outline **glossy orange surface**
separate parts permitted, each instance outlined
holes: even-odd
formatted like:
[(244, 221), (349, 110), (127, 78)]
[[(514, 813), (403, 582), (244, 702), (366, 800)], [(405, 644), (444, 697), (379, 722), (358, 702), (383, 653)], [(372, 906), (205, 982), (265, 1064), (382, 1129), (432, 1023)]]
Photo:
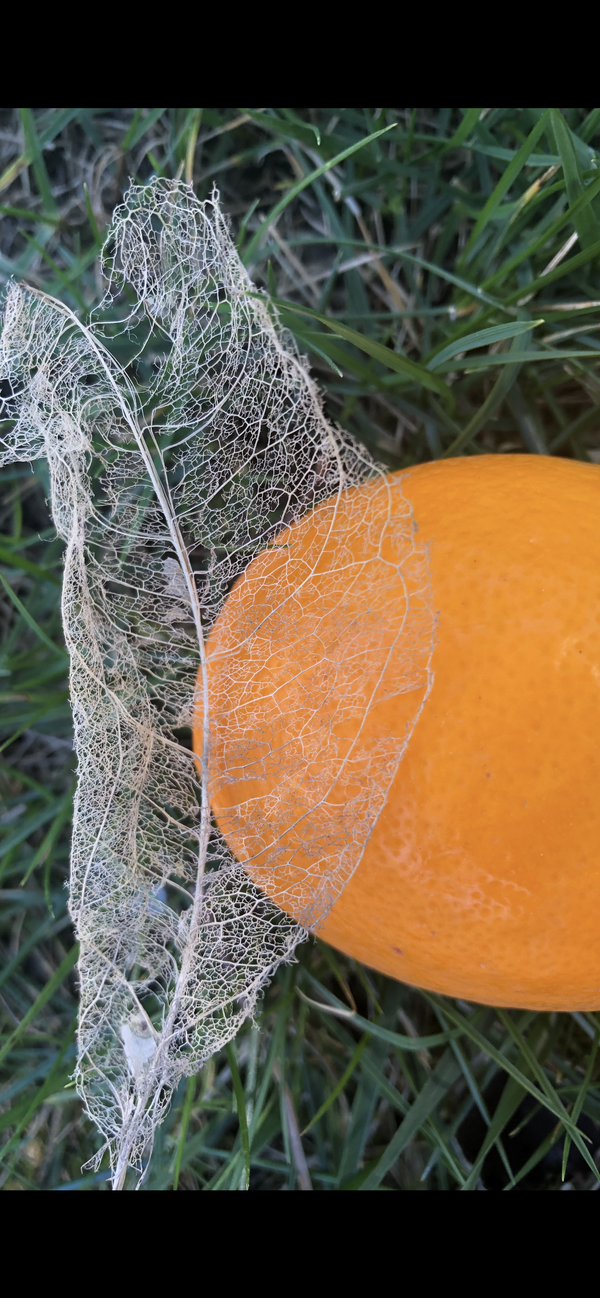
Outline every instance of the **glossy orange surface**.
[(420, 539), (428, 545), (433, 604), (438, 616), (437, 643), (433, 657), (434, 683), (362, 860), (319, 931), (327, 942), (370, 966), (412, 984), (485, 1003), (541, 1009), (600, 1008), (600, 468), (546, 456), (471, 456), (419, 466), (402, 474), (403, 491), (412, 508)]

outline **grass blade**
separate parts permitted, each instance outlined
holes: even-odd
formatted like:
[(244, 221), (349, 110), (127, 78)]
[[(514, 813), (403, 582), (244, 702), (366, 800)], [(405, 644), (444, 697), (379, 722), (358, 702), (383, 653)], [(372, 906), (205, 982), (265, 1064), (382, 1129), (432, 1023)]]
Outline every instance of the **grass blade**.
[[(585, 1076), (580, 1090), (572, 1110), (572, 1119), (576, 1124), (581, 1113), (590, 1085), (600, 1039), (600, 1028), (597, 1027), (594, 1034), (592, 1049), (590, 1054)], [(562, 1180), (564, 1181), (566, 1173), (567, 1163), (571, 1145), (571, 1137), (565, 1133), (562, 1167)]]
[[(527, 284), (526, 292), (528, 300), (536, 294), (540, 288), (547, 286), (570, 274), (593, 261), (600, 255), (600, 240), (574, 256), (564, 261), (553, 270), (536, 277), (531, 283)], [(505, 297), (505, 308), (517, 302), (524, 295), (524, 291), (521, 287)]]
[[(558, 1118), (569, 1131), (574, 1142), (590, 1167), (598, 1176), (598, 1171), (582, 1139), (581, 1135), (567, 1114), (562, 1103), (551, 1087), (549, 1093), (547, 1087), (547, 1078), (544, 1082), (544, 1093), (515, 1065), (497, 1049), (457, 1010), (448, 1002), (441, 1006), (444, 1015), (457, 1023), (463, 1023), (465, 1032), (474, 1041), (530, 1094)], [(539, 1064), (526, 1045), (524, 1052), (528, 1065), (533, 1067), (536, 1073), (539, 1069)], [(513, 1023), (510, 1030), (520, 1047), (521, 1034), (516, 1033)], [(433, 1005), (438, 1003), (430, 993), (422, 992)], [(500, 1016), (504, 1012), (496, 1008), (495, 1013)]]
[(137, 110), (129, 128), (122, 141), (121, 148), (124, 153), (133, 148), (160, 118), (165, 111), (165, 108), (154, 108), (149, 110), (146, 116), (140, 120), (140, 110)]
[(502, 1132), (521, 1102), (526, 1092), (522, 1085), (512, 1077), (508, 1077), (503, 1090), (502, 1095), (491, 1120), (484, 1140), (467, 1179), (462, 1188), (464, 1192), (475, 1190), (487, 1155), (499, 1139)]
[(358, 1066), (366, 1046), (370, 1039), (370, 1034), (366, 1033), (361, 1039), (349, 1063), (340, 1078), (338, 1082), (322, 1105), (300, 1134), (305, 1135), (324, 1115), (342, 1092)]
[(45, 568), (35, 563), (23, 556), (10, 550), (4, 546), (0, 546), (0, 563), (30, 574), (40, 580), (49, 581), (53, 584), (60, 587), (62, 584), (60, 576), (51, 568)]
[[(551, 111), (552, 126), (560, 155), (565, 179), (570, 209), (582, 198), (585, 192), (584, 184), (581, 178), (571, 134), (560, 110), (553, 107)], [(600, 225), (591, 206), (589, 205), (573, 215), (573, 223), (577, 231), (582, 248), (586, 249), (600, 240)]]
[[(59, 920), (55, 920), (51, 917), (46, 919), (20, 947), (16, 953), (0, 973), (0, 987), (9, 980), (16, 968), (39, 943), (51, 934), (57, 934), (70, 924), (70, 916), (65, 916)], [(0, 891), (0, 901), (3, 895)]]
[(68, 656), (64, 650), (52, 642), (25, 607), (20, 600), (4, 577), (0, 571), (0, 581), (6, 593), (17, 610), (26, 623), (44, 645), (67, 662), (68, 662)]
[(452, 394), (444, 383), (432, 374), (423, 366), (397, 353), (350, 328), (339, 321), (322, 316), (307, 308), (298, 306), (291, 302), (272, 299), (274, 306), (287, 312), (309, 317), (316, 320), (327, 328), (337, 337), (350, 343), (393, 371), (437, 393), (446, 401), (452, 402)]
[(461, 123), (452, 136), (445, 145), (447, 152), (451, 149), (458, 148), (467, 140), (473, 128), (478, 122), (482, 112), (482, 108), (468, 108), (465, 112)]
[(182, 1111), (181, 1121), (173, 1172), (173, 1191), (177, 1191), (181, 1167), (182, 1160), (189, 1122), (193, 1105), (196, 1087), (196, 1077), (194, 1076), (187, 1079), (187, 1083)]
[(225, 1053), (231, 1073), (239, 1123), (245, 1173), (245, 1189), (249, 1190), (250, 1168), (250, 1146), (244, 1092), (234, 1047), (233, 1043), (228, 1043), (225, 1048)]
[(47, 1002), (64, 981), (77, 962), (79, 948), (78, 943), (75, 943), (19, 1024), (9, 1036), (0, 1050), (0, 1063), (12, 1049), (25, 1030), (30, 1025)]
[(19, 113), (21, 118), (27, 153), (31, 160), (39, 192), (42, 199), (44, 210), (52, 216), (56, 215), (57, 210), (51, 184), (44, 160), (41, 143), (37, 132), (35, 120), (31, 108), (20, 108)]
[[(54, 110), (46, 122), (38, 137), (39, 147), (44, 148), (55, 139), (77, 115), (80, 110), (76, 108)], [(7, 167), (0, 177), (0, 192), (8, 188), (19, 175), (24, 168), (28, 167), (33, 160), (32, 154), (26, 152), (20, 156)]]
[(493, 326), (462, 337), (449, 344), (434, 356), (427, 364), (427, 369), (431, 372), (436, 370), (445, 362), (464, 351), (468, 351), (494, 343), (516, 337), (523, 333), (531, 332), (534, 328), (544, 323), (543, 318), (535, 321), (519, 321), (512, 324), (505, 324), (498, 326)]
[(433, 1072), (429, 1077), (419, 1095), (396, 1131), (387, 1148), (360, 1187), (362, 1191), (377, 1189), (384, 1177), (403, 1151), (416, 1135), (425, 1121), (429, 1118), (461, 1073), (460, 1065), (449, 1048), (444, 1054)]
[(74, 781), (71, 786), (59, 804), (55, 818), (34, 855), (21, 881), (23, 887), (35, 869), (47, 861), (63, 827), (71, 819), (74, 788)]
[(350, 1010), (329, 990), (315, 979), (309, 976), (309, 981), (323, 997), (331, 1008), (309, 998), (298, 988), (298, 995), (326, 1014), (334, 1012), (346, 1022), (398, 1049), (416, 1052), (445, 1044), (454, 1036), (461, 1034), (451, 1031), (414, 1037), (397, 1033)]
[(525, 241), (519, 248), (518, 252), (511, 257), (490, 276), (485, 279), (483, 285), (486, 290), (497, 284), (501, 283), (525, 261), (537, 255), (541, 251), (546, 249), (565, 226), (574, 222), (574, 218), (600, 193), (600, 176), (596, 180), (591, 182), (574, 205), (558, 216), (549, 228), (544, 229), (543, 233), (529, 242)]
[(481, 234), (497, 210), (506, 194), (529, 159), (535, 145), (547, 126), (550, 112), (546, 110), (507, 167), (485, 205), (473, 228), (460, 261), (461, 265), (467, 265)]
[(254, 260), (262, 239), (267, 230), (293, 200), (306, 188), (323, 175), (367, 145), (393, 129), (394, 124), (373, 133), (337, 154), (337, 155), (314, 170), (290, 188), (286, 195), (275, 205), (269, 214), (262, 222), (246, 247), (244, 254), (244, 263), (247, 267)]
[[(464, 450), (498, 409), (510, 391), (519, 374), (523, 361), (521, 354), (523, 350), (522, 344), (530, 338), (530, 333), (515, 336), (512, 341), (507, 366), (502, 371), (489, 395), (461, 433), (444, 452), (443, 458), (459, 454)], [(494, 362), (499, 358), (494, 357)]]
[[(21, 1134), (45, 1100), (63, 1087), (68, 1078), (68, 1074), (61, 1076), (61, 1067), (66, 1053), (74, 1038), (77, 1016), (74, 1014), (68, 1031), (61, 1044), (56, 1058), (47, 1077), (35, 1094), (34, 1098), (17, 1124), (7, 1144), (3, 1147), (0, 1159), (0, 1163), (5, 1162), (7, 1156), (17, 1143)], [(60, 1077), (61, 1085), (55, 1085)]]

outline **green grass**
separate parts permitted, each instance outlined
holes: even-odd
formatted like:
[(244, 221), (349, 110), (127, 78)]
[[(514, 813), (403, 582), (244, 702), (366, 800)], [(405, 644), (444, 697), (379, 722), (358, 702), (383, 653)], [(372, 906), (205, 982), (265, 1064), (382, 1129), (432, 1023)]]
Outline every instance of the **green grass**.
[[(251, 276), (279, 302), (281, 315), (309, 357), (331, 416), (392, 469), (451, 454), (542, 453), (600, 462), (600, 156), (600, 109), (196, 109), (4, 109), (0, 143), (0, 277), (29, 280), (84, 313), (103, 291), (96, 260), (104, 231), (130, 177), (186, 175), (204, 199), (216, 182)], [(597, 1056), (600, 1015), (503, 1011), (434, 996), (374, 974), (315, 940), (301, 948), (298, 963), (278, 971), (256, 1023), (179, 1090), (158, 1138), (144, 1190), (314, 1190), (596, 1189), (599, 1183), (600, 1095)], [(0, 943), (0, 1183), (5, 1190), (107, 1189), (107, 1174), (80, 1171), (98, 1144), (71, 1086), (77, 995), (74, 940), (66, 909), (70, 814), (74, 777), (66, 662), (60, 628), (61, 547), (50, 522), (46, 468), (42, 461), (0, 473), (0, 703)]]

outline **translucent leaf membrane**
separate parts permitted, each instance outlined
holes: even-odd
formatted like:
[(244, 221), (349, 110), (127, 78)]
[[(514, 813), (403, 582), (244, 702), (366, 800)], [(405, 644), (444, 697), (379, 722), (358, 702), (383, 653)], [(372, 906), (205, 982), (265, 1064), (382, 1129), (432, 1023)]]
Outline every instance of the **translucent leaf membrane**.
[[(13, 285), (7, 294), (0, 356), (5, 395), (2, 462), (48, 458), (54, 522), (66, 545), (62, 612), (69, 655), (78, 775), (72, 850), (70, 907), (80, 944), (79, 1090), (104, 1139), (96, 1161), (109, 1149), (115, 1188), (122, 1187), (128, 1165), (143, 1170), (174, 1086), (232, 1038), (276, 968), (329, 908), (357, 864), (429, 685), (432, 630), (425, 557), (418, 549), (407, 504), (360, 447), (325, 421), (317, 392), (291, 339), (280, 329), (240, 263), (216, 197), (202, 205), (184, 183), (160, 181), (131, 189), (116, 211), (103, 256), (108, 292), (95, 317), (84, 325), (66, 306), (34, 289)], [(385, 734), (380, 713), (387, 693), (414, 692), (403, 734)], [(286, 695), (261, 712), (274, 638), (288, 665)], [(268, 828), (259, 808), (241, 833), (240, 809), (256, 780), (269, 782)], [(303, 741), (286, 742), (285, 715), (288, 708), (303, 709)], [(305, 529), (302, 555), (286, 550), (297, 523)], [(243, 608), (238, 596), (244, 581), (252, 583), (252, 600)], [(291, 829), (290, 811), (298, 804), (301, 828)], [(374, 730), (367, 721), (373, 706), (381, 710)], [(190, 751), (193, 726), (200, 757)], [(300, 863), (301, 882), (288, 871)]]
[[(303, 520), (280, 533), (273, 544), (261, 552), (232, 591), (208, 643), (208, 673), (212, 728), (211, 802), (223, 834), (252, 879), (309, 928), (318, 924), (356, 869), (431, 685), (432, 620), (427, 559), (416, 537), (412, 516), (398, 477), (372, 480), (320, 505)], [(200, 717), (194, 740), (202, 752)]]

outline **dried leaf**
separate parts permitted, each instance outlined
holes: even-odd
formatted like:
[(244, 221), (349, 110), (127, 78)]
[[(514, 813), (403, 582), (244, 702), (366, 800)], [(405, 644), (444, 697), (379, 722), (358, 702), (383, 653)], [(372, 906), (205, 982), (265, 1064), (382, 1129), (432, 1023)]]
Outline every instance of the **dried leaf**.
[[(72, 852), (70, 906), (81, 948), (78, 1089), (104, 1140), (95, 1163), (109, 1150), (115, 1188), (122, 1188), (128, 1165), (142, 1172), (174, 1087), (233, 1037), (273, 973), (324, 915), (357, 866), (431, 682), (433, 620), (428, 601), (427, 568), (399, 482), (385, 478), (364, 449), (327, 423), (315, 387), (290, 337), (274, 322), (267, 300), (257, 296), (235, 250), (216, 196), (201, 205), (187, 184), (158, 180), (145, 187), (132, 186), (114, 217), (103, 257), (109, 292), (93, 318), (85, 325), (64, 305), (33, 288), (11, 285), (6, 298), (0, 360), (8, 421), (1, 462), (46, 457), (50, 468), (53, 519), (66, 544), (62, 610), (68, 652), (78, 769)], [(252, 874), (248, 844), (234, 855), (210, 807), (224, 785), (239, 777), (239, 746), (265, 736), (265, 716), (255, 710), (253, 723), (238, 705), (245, 689), (246, 704), (265, 661), (264, 617), (242, 625), (229, 592), (257, 557), (270, 630), (292, 659), (311, 648), (314, 677), (303, 706), (320, 721), (310, 740), (278, 755), (281, 791), (272, 798), (269, 833), (261, 839), (259, 886)], [(266, 883), (290, 865), (282, 847), (295, 799), (311, 832), (313, 865), (294, 904), (304, 926), (268, 899)], [(382, 696), (413, 691), (414, 709), (405, 733), (360, 743), (362, 722), (373, 697), (359, 685), (378, 660)], [(316, 521), (309, 583), (272, 543), (312, 511)], [(383, 572), (408, 593), (400, 622), (387, 601), (369, 599)], [(229, 688), (212, 685), (206, 658), (212, 644), (230, 658)], [(354, 790), (345, 778), (349, 748), (343, 727), (322, 725), (327, 708), (333, 718), (353, 717)], [(386, 494), (386, 549), (373, 529), (375, 493)], [(328, 584), (339, 593), (337, 621), (323, 617)], [(190, 729), (201, 717), (202, 758), (194, 758), (189, 745)], [(352, 534), (352, 574), (340, 565), (345, 530)], [(248, 801), (244, 815), (260, 836), (260, 808)], [(357, 521), (364, 526), (364, 564), (357, 549)], [(335, 803), (323, 795), (334, 780), (343, 795)], [(325, 522), (336, 516), (336, 547)]]

